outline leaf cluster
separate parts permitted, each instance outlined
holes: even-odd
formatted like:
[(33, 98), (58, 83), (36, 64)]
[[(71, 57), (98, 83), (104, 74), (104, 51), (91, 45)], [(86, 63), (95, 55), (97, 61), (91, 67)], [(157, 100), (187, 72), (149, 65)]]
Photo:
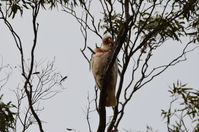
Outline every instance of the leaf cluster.
[(123, 19), (121, 14), (115, 12), (109, 16), (108, 14), (104, 14), (103, 23), (100, 27), (97, 28), (100, 29), (100, 28), (104, 29), (104, 34), (108, 34), (107, 33), (111, 34), (113, 32), (114, 34), (118, 34), (121, 27), (124, 21), (124, 19)]
[(184, 22), (185, 21), (178, 20), (174, 20), (170, 22), (167, 18), (165, 18), (162, 16), (157, 14), (157, 15), (150, 17), (148, 16), (151, 14), (147, 13), (141, 13), (141, 19), (135, 26), (135, 28), (143, 27), (143, 30), (141, 32), (145, 35), (146, 35), (150, 32), (151, 32), (157, 27), (161, 25), (167, 24), (167, 26), (163, 27), (164, 29), (160, 31), (153, 35), (154, 37), (152, 38), (155, 42), (156, 41), (155, 37), (159, 36), (161, 41), (165, 41), (166, 39), (171, 38), (174, 40), (180, 41), (180, 37), (185, 35), (184, 34), (183, 32), (185, 31)]
[(182, 100), (183, 101), (179, 104), (185, 106), (184, 109), (185, 111), (186, 109), (186, 114), (190, 116), (191, 119), (193, 119), (197, 116), (199, 116), (198, 113), (199, 115), (199, 90), (198, 90), (191, 88), (186, 88), (186, 84), (182, 84), (181, 82), (177, 81), (177, 85), (173, 84), (173, 89), (169, 91), (172, 95), (173, 96), (180, 96), (180, 97)]
[(197, 0), (175, 0), (175, 5), (179, 6), (180, 7), (178, 8), (183, 10), (183, 17), (182, 15), (181, 20), (187, 20), (188, 22), (187, 26), (188, 25), (186, 29), (190, 31), (185, 34), (188, 35), (193, 38), (192, 39), (194, 43), (199, 42), (199, 1)]
[[(185, 123), (185, 119), (186, 121), (188, 116), (189, 118), (194, 125), (195, 123), (194, 132), (198, 132), (196, 131), (199, 130), (199, 90), (191, 88), (186, 88), (187, 84), (183, 84), (179, 81), (178, 80), (176, 84), (174, 83), (172, 88), (169, 91), (169, 92), (173, 98), (173, 99), (170, 103), (170, 108), (166, 111), (167, 110), (162, 110), (162, 114), (163, 118), (167, 120), (168, 131), (171, 132), (187, 131), (188, 130), (187, 125), (189, 125)], [(181, 105), (178, 107), (180, 108), (176, 108), (172, 105), (177, 104)], [(171, 122), (173, 119), (175, 122), (173, 125)], [(175, 119), (177, 119), (176, 121)]]
[(27, 9), (33, 9), (40, 6), (44, 9), (48, 8), (52, 9), (58, 6), (59, 5), (64, 5), (68, 4), (73, 5), (77, 5), (76, 1), (70, 0), (0, 0), (0, 7), (3, 6), (5, 7), (7, 12), (9, 12), (8, 17), (10, 17), (14, 18), (17, 13), (20, 13), (22, 16), (25, 9), (29, 10)]
[(2, 101), (3, 94), (2, 96), (1, 94), (0, 99), (0, 132), (9, 132), (10, 129), (14, 129), (14, 125), (15, 121), (14, 115), (17, 113), (12, 112), (11, 109), (16, 107), (15, 106), (15, 105), (12, 104), (12, 102), (4, 103)]

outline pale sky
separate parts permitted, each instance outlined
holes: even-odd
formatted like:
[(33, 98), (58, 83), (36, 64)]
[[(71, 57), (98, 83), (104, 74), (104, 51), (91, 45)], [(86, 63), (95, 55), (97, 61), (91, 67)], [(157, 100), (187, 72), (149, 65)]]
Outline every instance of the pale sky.
[[(66, 128), (76, 129), (77, 132), (85, 132), (89, 130), (86, 121), (86, 116), (84, 112), (87, 106), (87, 97), (88, 93), (92, 98), (94, 95), (94, 80), (88, 66), (87, 62), (81, 54), (80, 50), (84, 45), (83, 38), (79, 29), (79, 25), (73, 17), (61, 11), (41, 11), (38, 20), (40, 25), (39, 27), (38, 42), (36, 50), (36, 60), (42, 60), (52, 61), (55, 56), (55, 64), (56, 70), (63, 74), (68, 76), (68, 78), (64, 84), (65, 89), (54, 97), (46, 101), (41, 102), (40, 106), (44, 107), (44, 109), (39, 115), (41, 120), (45, 121), (44, 126), (44, 130), (47, 132), (67, 132)], [(195, 50), (187, 55), (188, 60), (168, 69), (162, 74), (140, 90), (135, 93), (127, 108), (123, 119), (120, 124), (119, 129), (121, 132), (125, 130), (132, 130), (132, 132), (140, 130), (144, 131), (147, 125), (160, 132), (166, 132), (166, 125), (162, 119), (161, 115), (161, 109), (167, 109), (170, 100), (168, 91), (170, 85), (180, 79), (184, 83), (188, 83), (188, 86), (194, 88), (198, 88), (199, 83), (198, 78), (199, 73), (198, 66), (199, 68), (198, 56), (199, 50)], [(12, 37), (10, 33), (3, 23), (4, 22), (0, 21), (0, 54), (3, 58), (3, 65), (9, 64), (12, 68), (16, 66), (18, 67), (20, 63), (19, 53)], [(24, 12), (23, 17), (18, 16), (13, 20), (11, 20), (14, 27), (22, 39), (24, 47), (29, 48), (33, 41), (31, 23), (30, 12)], [(12, 91), (17, 87), (21, 78), (16, 78), (19, 73), (17, 67), (13, 71), (7, 84), (0, 93), (5, 93), (4, 98), (5, 102), (11, 100), (15, 103), (15, 97)], [(161, 55), (155, 56), (152, 63), (155, 65), (161, 63), (161, 64), (168, 60), (170, 56), (176, 55), (178, 52), (179, 45), (175, 45), (175, 42), (171, 41), (167, 46), (160, 50)], [(92, 34), (90, 34), (88, 44), (91, 48), (95, 48), (95, 43), (101, 44), (101, 40)], [(98, 123), (98, 116), (96, 112), (92, 112), (90, 116), (93, 131), (96, 130)], [(28, 132), (35, 132), (36, 128), (32, 127)], [(112, 109), (108, 108), (107, 111), (110, 113)], [(128, 76), (125, 77), (128, 81)]]

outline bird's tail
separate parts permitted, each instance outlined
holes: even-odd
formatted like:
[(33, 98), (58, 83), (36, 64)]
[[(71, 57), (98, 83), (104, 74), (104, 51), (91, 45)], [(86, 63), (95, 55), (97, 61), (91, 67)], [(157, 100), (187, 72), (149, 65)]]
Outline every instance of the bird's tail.
[(117, 103), (116, 98), (114, 94), (112, 95), (108, 95), (106, 98), (106, 105), (107, 107), (111, 107), (116, 106), (116, 101)]

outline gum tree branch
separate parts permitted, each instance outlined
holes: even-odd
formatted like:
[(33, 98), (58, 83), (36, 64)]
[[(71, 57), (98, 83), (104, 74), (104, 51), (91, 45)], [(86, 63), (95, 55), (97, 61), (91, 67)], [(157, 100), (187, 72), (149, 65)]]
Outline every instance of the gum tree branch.
[[(166, 2), (162, 0), (158, 1), (128, 1), (130, 0), (118, 1), (114, 0), (112, 1), (100, 0), (101, 9), (104, 14), (104, 19), (103, 23), (99, 22), (98, 26), (105, 30), (104, 33), (111, 34), (114, 40), (115, 44), (113, 49), (110, 54), (110, 56), (107, 60), (106, 68), (104, 70), (102, 80), (102, 89), (99, 96), (99, 108), (96, 107), (99, 115), (99, 121), (98, 128), (97, 132), (103, 132), (107, 129), (108, 132), (117, 131), (120, 122), (125, 114), (124, 111), (131, 98), (136, 91), (145, 85), (150, 82), (157, 76), (161, 74), (169, 67), (181, 62), (182, 56), (178, 58), (172, 62), (167, 64), (158, 66), (150, 71), (150, 61), (153, 56), (152, 53), (154, 51), (165, 43), (167, 39), (174, 39), (163, 31), (167, 30), (172, 27), (171, 25), (182, 18), (192, 10), (194, 3), (197, 3), (196, 0), (188, 1), (183, 4), (183, 9), (176, 7), (176, 1), (172, 5), (172, 0), (166, 1)], [(105, 94), (108, 81), (109, 72), (113, 64), (116, 60), (119, 53), (120, 52), (122, 56), (122, 63), (120, 71), (120, 77), (119, 84), (118, 88), (116, 92), (117, 104), (114, 108), (113, 115), (108, 127), (106, 121), (106, 111), (105, 104), (106, 94)], [(86, 4), (86, 2), (83, 2), (82, 11), (85, 11), (91, 19), (82, 20), (82, 18), (79, 18), (74, 10), (73, 14), (80, 24), (84, 24), (85, 28), (87, 25), (88, 31), (94, 32), (98, 36), (101, 32), (92, 28), (93, 24), (96, 20), (91, 12), (90, 8)], [(127, 69), (131, 71), (131, 79), (129, 83), (128, 81), (127, 87), (124, 87), (126, 73)], [(161, 6), (161, 12), (156, 13)], [(158, 37), (163, 34), (163, 39)], [(178, 30), (185, 34), (187, 32)], [(133, 68), (129, 66), (131, 66), (133, 59)], [(122, 96), (125, 99), (122, 103)], [(150, 28), (150, 23), (154, 27)], [(180, 41), (178, 38), (175, 40)], [(122, 8), (118, 8), (119, 5)], [(97, 104), (96, 100), (95, 102), (96, 106)], [(174, 34), (175, 36), (175, 32), (173, 29)], [(187, 20), (182, 20), (185, 22)], [(170, 9), (170, 5), (172, 8)]]

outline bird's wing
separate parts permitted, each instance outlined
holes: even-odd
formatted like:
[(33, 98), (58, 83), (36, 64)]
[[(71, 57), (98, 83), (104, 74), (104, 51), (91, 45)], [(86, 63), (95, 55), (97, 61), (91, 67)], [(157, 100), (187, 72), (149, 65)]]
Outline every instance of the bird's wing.
[(101, 85), (100, 84), (102, 76), (104, 70), (108, 55), (110, 54), (107, 53), (101, 53), (93, 55), (91, 62), (91, 66), (92, 72), (96, 82), (97, 87), (100, 88)]

